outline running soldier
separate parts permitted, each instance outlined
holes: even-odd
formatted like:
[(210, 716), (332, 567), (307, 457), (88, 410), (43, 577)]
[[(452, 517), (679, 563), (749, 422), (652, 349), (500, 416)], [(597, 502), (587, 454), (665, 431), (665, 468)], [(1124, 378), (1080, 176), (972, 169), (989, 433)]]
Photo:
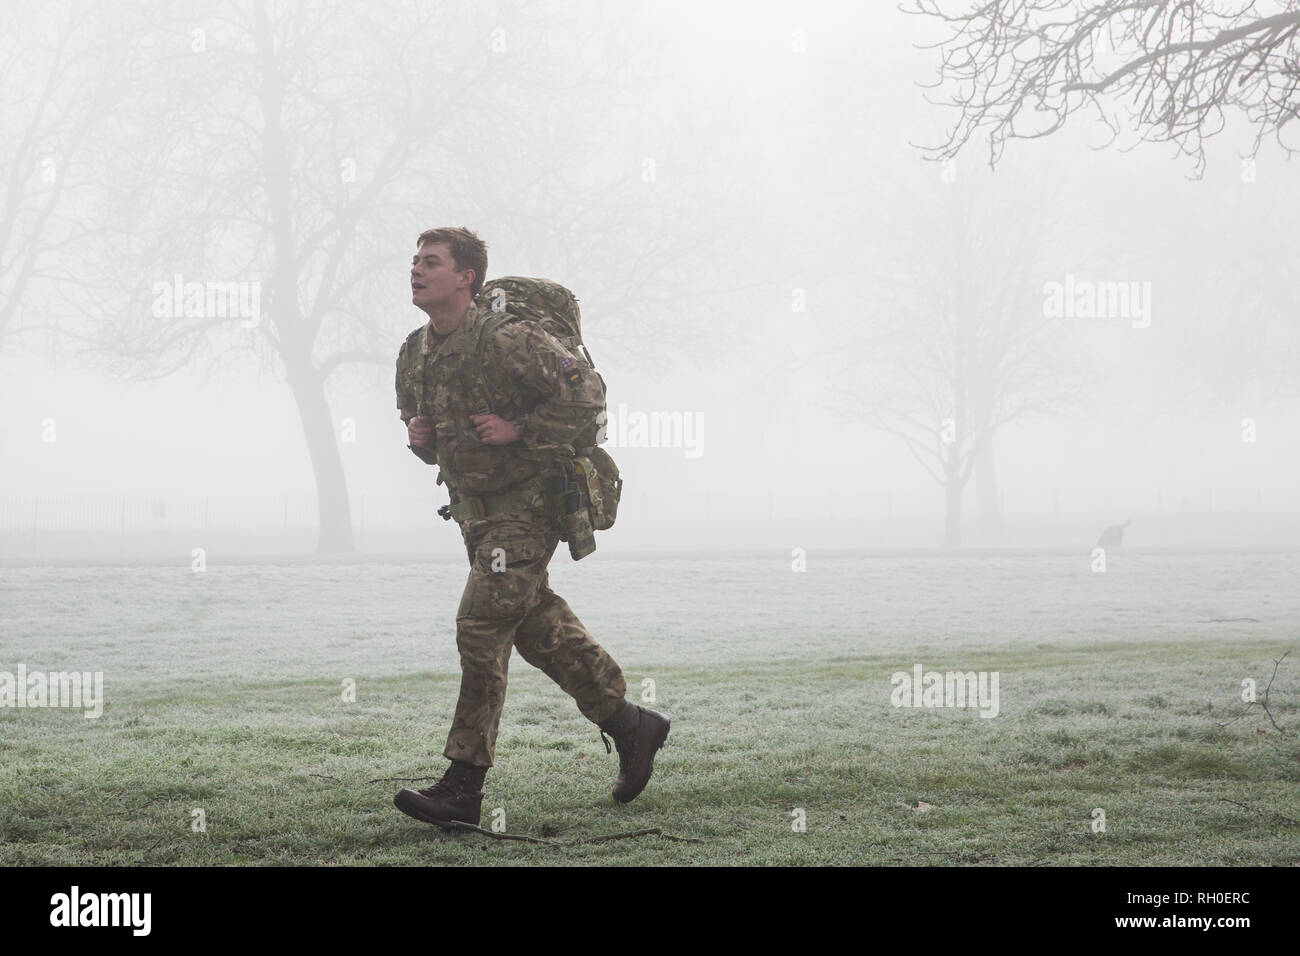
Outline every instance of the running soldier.
[(547, 566), (562, 536), (548, 488), (558, 459), (574, 453), (570, 444), (604, 404), (604, 387), (598, 375), (578, 367), (563, 345), (534, 322), (505, 321), (493, 326), (479, 352), (478, 334), (492, 310), (475, 298), (483, 285), (487, 262), (486, 245), (465, 228), (438, 228), (420, 234), (410, 273), (413, 304), (428, 315), (428, 322), (411, 333), (399, 352), (396, 377), (397, 405), (414, 455), (439, 468), (438, 482), (451, 492), (450, 516), (458, 521), (471, 568), (455, 621), (462, 678), (455, 715), (443, 754), (452, 761), (440, 782), (425, 790), (402, 789), (394, 799), (398, 809), (426, 823), (479, 823), (486, 771), (492, 766), (512, 647), (574, 698), (580, 711), (614, 739), (621, 766), (612, 794), (620, 803), (634, 799), (651, 779), (654, 756), (669, 732), (669, 718), (626, 701), (622, 670), (548, 584)]

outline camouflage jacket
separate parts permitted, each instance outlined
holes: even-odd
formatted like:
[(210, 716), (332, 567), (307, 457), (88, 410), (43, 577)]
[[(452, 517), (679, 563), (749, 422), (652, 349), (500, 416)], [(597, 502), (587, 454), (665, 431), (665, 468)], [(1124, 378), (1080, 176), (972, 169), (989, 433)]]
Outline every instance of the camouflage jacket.
[[(570, 443), (592, 420), (605, 403), (604, 385), (596, 372), (535, 323), (506, 319), (491, 332), (482, 357), (482, 381), (471, 381), (479, 328), (490, 313), (477, 302), (472, 303), (459, 327), (447, 336), (438, 336), (427, 324), (413, 330), (399, 350), (396, 372), (396, 402), (403, 424), (419, 414), (433, 418), (434, 448), (412, 449), (422, 460), (439, 465), (439, 480), (447, 484), (454, 498), (500, 493), (550, 471), (556, 458), (573, 454)], [(480, 441), (470, 414), (486, 414), (489, 410), (516, 427), (520, 439), (507, 445), (487, 445)]]

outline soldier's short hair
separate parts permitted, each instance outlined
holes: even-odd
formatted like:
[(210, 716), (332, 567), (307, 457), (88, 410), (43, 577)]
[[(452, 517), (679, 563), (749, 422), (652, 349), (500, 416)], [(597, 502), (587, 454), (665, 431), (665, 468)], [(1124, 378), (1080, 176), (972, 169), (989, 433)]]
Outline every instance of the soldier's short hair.
[(441, 227), (426, 230), (419, 235), (417, 242), (417, 250), (424, 245), (446, 243), (457, 270), (474, 269), (475, 277), (470, 293), (476, 296), (484, 284), (487, 266), (487, 246), (474, 232), (463, 227)]

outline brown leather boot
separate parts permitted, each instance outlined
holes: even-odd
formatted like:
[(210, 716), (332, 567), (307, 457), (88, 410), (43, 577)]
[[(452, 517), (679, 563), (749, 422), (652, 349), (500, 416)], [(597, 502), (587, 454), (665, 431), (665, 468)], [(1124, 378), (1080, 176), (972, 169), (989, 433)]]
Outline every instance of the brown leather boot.
[(442, 826), (446, 829), (454, 829), (448, 825), (453, 820), (478, 826), (481, 818), (482, 786), (488, 768), (453, 760), (441, 780), (432, 787), (420, 790), (403, 789), (395, 795), (394, 804), (403, 812), (421, 821)]
[(614, 799), (622, 804), (631, 801), (643, 791), (652, 774), (655, 754), (663, 745), (670, 729), (670, 720), (667, 716), (624, 701), (623, 707), (613, 716), (598, 724), (608, 753), (613, 751), (605, 735), (606, 731), (613, 737), (619, 753), (620, 770), (612, 792)]

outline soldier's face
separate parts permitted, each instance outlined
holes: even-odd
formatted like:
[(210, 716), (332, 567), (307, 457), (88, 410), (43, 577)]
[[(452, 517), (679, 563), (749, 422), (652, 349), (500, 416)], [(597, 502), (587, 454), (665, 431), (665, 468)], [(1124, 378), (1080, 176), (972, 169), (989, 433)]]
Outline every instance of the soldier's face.
[(453, 301), (459, 289), (471, 289), (474, 277), (473, 270), (457, 271), (455, 262), (446, 243), (422, 245), (413, 259), (411, 271), (412, 302), (418, 309)]

